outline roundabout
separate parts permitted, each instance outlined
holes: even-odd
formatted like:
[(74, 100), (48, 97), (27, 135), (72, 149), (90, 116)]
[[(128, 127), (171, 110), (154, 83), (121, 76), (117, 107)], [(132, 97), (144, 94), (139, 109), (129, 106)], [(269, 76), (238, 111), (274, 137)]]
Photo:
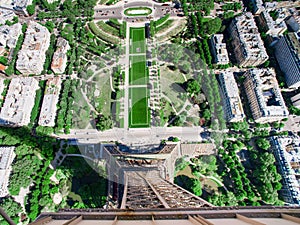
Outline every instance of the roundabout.
[(152, 9), (147, 7), (131, 7), (133, 8), (128, 8), (123, 11), (124, 15), (132, 17), (139, 16), (148, 16), (152, 13)]

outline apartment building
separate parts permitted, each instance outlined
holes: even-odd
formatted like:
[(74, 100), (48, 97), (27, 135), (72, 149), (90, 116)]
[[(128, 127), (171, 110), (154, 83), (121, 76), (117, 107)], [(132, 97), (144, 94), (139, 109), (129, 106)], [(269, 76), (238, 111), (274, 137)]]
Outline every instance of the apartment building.
[(9, 146), (1, 146), (0, 149), (0, 198), (3, 197), (4, 197), (9, 194), (8, 189), (9, 178), (11, 170), (12, 170), (11, 165), (15, 157), (15, 155), (14, 151), (15, 147), (13, 146), (7, 147)]
[(49, 78), (47, 82), (45, 91), (42, 105), (38, 124), (41, 126), (49, 126), (53, 127), (55, 124), (55, 119), (57, 107), (57, 104), (59, 99), (59, 95), (61, 87), (61, 81), (60, 77), (56, 77), (52, 78)]
[(264, 9), (264, 5), (263, 0), (251, 0), (253, 4), (253, 13), (257, 15), (261, 13)]
[(254, 120), (258, 123), (264, 123), (278, 121), (288, 117), (289, 113), (282, 96), (276, 79), (276, 75), (274, 69), (269, 68), (267, 69), (254, 69), (248, 70), (245, 74), (244, 88), (246, 93), (252, 114)]
[(13, 19), (16, 15), (13, 11), (1, 8), (0, 9), (0, 24), (4, 25), (6, 21), (12, 21)]
[[(22, 26), (19, 22), (11, 26), (5, 25), (0, 26), (0, 49), (5, 49), (7, 47), (10, 49), (15, 48), (16, 45), (19, 37), (22, 32)], [(1, 50), (0, 51), (1, 53)]]
[(53, 56), (51, 67), (52, 71), (57, 74), (61, 74), (64, 73), (67, 63), (67, 52), (70, 48), (68, 41), (60, 37), (57, 41), (57, 49)]
[(268, 60), (268, 56), (262, 40), (259, 33), (252, 14), (248, 12), (240, 16), (235, 18), (234, 19), (229, 27), (229, 32), (232, 38), (232, 44), (237, 64), (242, 67), (258, 66), (262, 64)]
[(224, 38), (223, 34), (214, 34), (210, 40), (212, 48), (212, 52), (214, 59), (214, 63), (215, 63), (219, 65), (224, 65), (229, 64), (229, 58), (226, 46), (226, 43), (224, 42)]
[(270, 138), (271, 149), (275, 157), (277, 162), (278, 168), (282, 176), (282, 189), (280, 190), (280, 194), (285, 202), (292, 205), (300, 205), (300, 138), (297, 136), (291, 136), (285, 137), (275, 136)]
[(46, 52), (50, 44), (50, 34), (47, 28), (35, 22), (30, 21), (27, 28), (24, 41), (21, 49), (18, 54), (18, 58), (16, 63), (16, 67), (21, 73), (26, 75), (33, 74), (41, 74), (45, 60), (46, 56)]
[[(4, 25), (0, 26), (0, 56), (3, 56), (9, 59), (7, 60), (9, 61), (15, 47), (17, 43), (19, 37), (22, 32), (22, 27), (20, 23), (17, 23), (11, 26)], [(6, 73), (5, 72), (6, 66), (0, 63), (0, 72)], [(6, 54), (9, 56), (8, 57), (4, 55)]]
[(3, 105), (1, 109), (0, 116), (0, 125), (20, 126), (24, 126), (30, 123), (31, 112), (35, 102), (36, 91), (39, 87), (38, 81), (36, 79), (28, 77), (22, 77), (18, 78), (13, 78), (10, 83), (8, 91)]
[(32, 0), (0, 0), (0, 6), (5, 9), (14, 10), (23, 13), (27, 15), (28, 14), (26, 10), (27, 6), (32, 4)]
[(300, 87), (300, 38), (299, 34), (295, 33), (288, 33), (288, 34), (280, 38), (280, 39), (275, 45), (275, 55), (279, 65), (281, 69), (284, 73), (286, 82), (288, 87), (291, 88), (296, 88)]
[[(284, 16), (283, 18), (279, 17), (275, 20), (271, 17), (268, 11), (264, 10), (263, 10), (258, 17), (258, 20), (261, 27), (262, 25), (262, 28), (266, 33), (267, 34), (273, 37), (282, 36), (285, 31), (287, 30), (287, 26), (285, 22), (284, 21)], [(280, 15), (279, 11), (278, 14), (279, 15)]]
[(226, 71), (221, 73), (218, 77), (221, 92), (223, 104), (223, 108), (225, 113), (226, 119), (229, 122), (237, 122), (243, 120), (245, 117), (241, 101), (239, 94), (239, 90), (233, 74), (234, 73)]

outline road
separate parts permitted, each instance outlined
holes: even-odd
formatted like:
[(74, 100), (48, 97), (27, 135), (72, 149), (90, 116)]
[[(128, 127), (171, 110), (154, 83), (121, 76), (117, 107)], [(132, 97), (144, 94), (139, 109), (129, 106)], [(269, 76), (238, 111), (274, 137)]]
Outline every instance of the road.
[(88, 143), (111, 142), (119, 142), (123, 144), (131, 146), (140, 145), (156, 145), (161, 143), (161, 140), (165, 140), (171, 137), (178, 137), (181, 141), (186, 142), (200, 142), (204, 140), (200, 137), (200, 133), (205, 131), (202, 127), (153, 127), (151, 128), (128, 129), (120, 128), (115, 128), (102, 132), (100, 132), (94, 129), (80, 130), (71, 130), (70, 134), (59, 135), (60, 138), (67, 139), (75, 139), (82, 143)]
[[(159, 3), (152, 1), (143, 1), (137, 0), (139, 1), (131, 1), (126, 3), (125, 1), (121, 1), (114, 5), (110, 6), (103, 5), (99, 5), (95, 7), (95, 14), (94, 16), (95, 20), (104, 20), (111, 19), (111, 18), (124, 20), (128, 22), (133, 22), (138, 20), (142, 20), (146, 18), (151, 18), (149, 17), (156, 19), (160, 18), (169, 13), (171, 17), (177, 17), (177, 16), (180, 12), (171, 5)], [(124, 10), (125, 10), (129, 8), (134, 8), (137, 7), (148, 7), (152, 9), (152, 13), (150, 15), (146, 16), (136, 16), (132, 17), (124, 15)]]

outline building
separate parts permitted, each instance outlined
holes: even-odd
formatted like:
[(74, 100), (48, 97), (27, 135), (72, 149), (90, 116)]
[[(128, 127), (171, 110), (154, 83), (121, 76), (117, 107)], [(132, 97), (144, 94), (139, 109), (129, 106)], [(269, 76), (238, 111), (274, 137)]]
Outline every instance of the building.
[(22, 32), (22, 26), (19, 22), (11, 26), (5, 25), (0, 26), (0, 49), (5, 49), (7, 46), (10, 50), (11, 49), (15, 48), (16, 45), (19, 37)]
[(30, 21), (27, 28), (24, 41), (21, 49), (18, 54), (18, 58), (16, 63), (16, 67), (21, 73), (26, 75), (33, 74), (41, 74), (46, 57), (46, 52), (50, 44), (50, 34), (47, 28), (35, 22)]
[(26, 10), (27, 6), (32, 4), (32, 0), (0, 0), (0, 7), (5, 9), (17, 11), (17, 12), (26, 14), (26, 15), (28, 14)]
[(60, 37), (57, 41), (57, 49), (53, 56), (51, 67), (52, 71), (57, 74), (59, 74), (64, 73), (67, 63), (67, 52), (70, 48), (68, 41)]
[(288, 117), (289, 113), (282, 96), (277, 82), (276, 77), (275, 71), (271, 68), (267, 69), (254, 69), (248, 70), (245, 74), (244, 88), (246, 93), (252, 114), (254, 120), (258, 123), (264, 123), (278, 121)]
[(229, 27), (229, 32), (232, 38), (232, 45), (236, 60), (237, 64), (242, 67), (258, 66), (262, 64), (268, 60), (268, 56), (262, 40), (259, 33), (252, 14), (248, 12), (240, 16), (233, 19), (233, 20)]
[(271, 149), (275, 156), (278, 166), (278, 168), (282, 176), (282, 189), (280, 190), (280, 194), (284, 200), (286, 202), (292, 205), (297, 204), (295, 205), (300, 205), (300, 139), (298, 136), (294, 136), (282, 137), (275, 136), (270, 138)]
[(219, 75), (219, 81), (222, 98), (224, 111), (226, 116), (226, 120), (229, 122), (237, 122), (243, 120), (245, 117), (240, 97), (239, 96), (239, 90), (233, 74), (232, 72), (224, 72)]
[(15, 147), (7, 147), (4, 146), (0, 147), (0, 198), (3, 197), (4, 197), (9, 193), (7, 188), (8, 186), (10, 173), (12, 168), (11, 167), (11, 163), (13, 162), (15, 155), (14, 151)]
[(291, 101), (293, 105), (294, 107), (295, 105), (295, 107), (300, 109), (300, 93), (298, 94), (294, 95), (296, 96), (291, 97)]
[[(9, 63), (12, 57), (13, 52), (16, 45), (19, 37), (22, 33), (22, 27), (20, 23), (17, 23), (11, 26), (5, 25), (0, 26), (0, 56), (7, 58), (8, 63)], [(6, 67), (7, 66), (0, 63), (0, 72), (4, 73), (5, 74)], [(8, 56), (5, 55), (7, 54)], [(1, 14), (1, 10), (0, 12)]]
[(41, 126), (49, 126), (53, 127), (55, 124), (55, 119), (57, 107), (57, 104), (59, 99), (59, 95), (61, 87), (61, 80), (58, 76), (54, 78), (50, 78), (47, 82), (40, 114), (39, 120), (38, 124)]
[(299, 22), (295, 19), (298, 17), (292, 16), (290, 17), (285, 21), (289, 29), (290, 30), (294, 32), (298, 32), (300, 29), (300, 16), (297, 18), (299, 18)]
[(263, 0), (251, 0), (253, 4), (253, 13), (258, 15), (259, 14), (264, 10), (264, 5)]
[(3, 125), (20, 126), (29, 125), (30, 121), (31, 112), (35, 102), (36, 91), (39, 87), (37, 79), (26, 77), (21, 78), (13, 78), (10, 83), (9, 87), (4, 103), (3, 107), (1, 108), (0, 117), (0, 124)]
[(1, 95), (3, 92), (6, 85), (4, 83), (4, 79), (2, 78), (0, 78), (0, 96), (1, 94), (0, 99), (3, 99), (3, 96)]
[(296, 88), (300, 87), (300, 36), (295, 33), (289, 33), (283, 37), (281, 37), (279, 41), (275, 44), (275, 55), (279, 65), (281, 69), (284, 73), (286, 82), (288, 87), (291, 88)]
[[(287, 29), (287, 26), (285, 22), (284, 21), (284, 17), (283, 19), (281, 18), (280, 17), (275, 20), (271, 17), (268, 11), (264, 10), (259, 14), (258, 19), (259, 23), (262, 28), (266, 33), (267, 34), (273, 37), (282, 36)], [(279, 12), (278, 15), (280, 15)]]
[(229, 60), (228, 54), (226, 46), (226, 43), (224, 42), (224, 38), (223, 34), (216, 34), (214, 35), (213, 35), (211, 39), (210, 38), (212, 48), (212, 52), (214, 59), (214, 61), (216, 64), (223, 65), (229, 64), (230, 61)]
[(16, 15), (13, 11), (1, 8), (0, 9), (0, 24), (4, 25), (6, 22), (7, 21), (12, 21), (13, 19)]

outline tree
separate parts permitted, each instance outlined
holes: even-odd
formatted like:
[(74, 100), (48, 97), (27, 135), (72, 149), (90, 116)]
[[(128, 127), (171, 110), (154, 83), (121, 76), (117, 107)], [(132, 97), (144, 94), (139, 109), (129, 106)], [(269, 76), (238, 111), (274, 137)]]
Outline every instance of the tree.
[(256, 144), (259, 145), (257, 146), (264, 150), (268, 150), (271, 146), (269, 141), (265, 139), (261, 138), (260, 138), (256, 140)]
[(202, 189), (201, 184), (199, 180), (199, 179), (190, 178), (190, 177), (184, 175), (180, 175), (176, 177), (175, 178), (174, 182), (183, 188), (193, 193), (198, 196), (201, 196), (202, 194)]
[[(5, 198), (1, 199), (0, 206), (16, 224), (19, 222), (19, 218), (18, 214), (22, 212), (22, 208), (19, 203), (15, 202), (10, 196), (9, 198)], [(0, 216), (0, 224), (9, 224), (5, 222), (4, 218)]]
[[(55, 26), (53, 22), (51, 21), (47, 21), (45, 24), (45, 25), (49, 31), (51, 33), (52, 33)], [(52, 38), (53, 40), (53, 37)]]
[(97, 120), (96, 124), (96, 128), (101, 131), (104, 131), (112, 128), (113, 126), (113, 122), (110, 116), (108, 116), (100, 115)]
[(221, 30), (222, 25), (222, 21), (221, 19), (217, 17), (218, 18), (213, 19), (208, 22), (207, 29), (207, 33), (211, 35), (211, 34), (215, 34), (215, 33), (219, 32), (220, 28)]
[(199, 83), (195, 80), (193, 79), (189, 79), (186, 83), (186, 91), (192, 96), (199, 93), (200, 91), (200, 87)]
[(33, 3), (32, 5), (28, 5), (26, 8), (27, 11), (30, 16), (34, 14), (35, 12), (35, 6)]

